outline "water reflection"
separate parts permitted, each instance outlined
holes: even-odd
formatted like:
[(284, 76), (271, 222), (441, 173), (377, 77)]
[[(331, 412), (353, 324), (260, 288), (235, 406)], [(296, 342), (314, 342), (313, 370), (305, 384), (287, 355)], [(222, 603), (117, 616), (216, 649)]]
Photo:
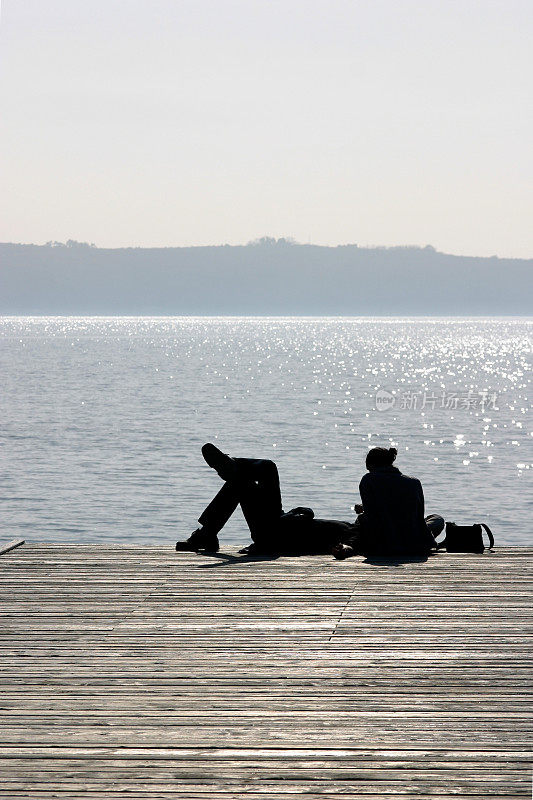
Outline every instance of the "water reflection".
[[(191, 530), (206, 498), (212, 495), (215, 480), (200, 458), (199, 447), (205, 441), (218, 439), (221, 447), (241, 455), (273, 457), (279, 463), (286, 505), (312, 505), (320, 515), (350, 518), (367, 448), (380, 444), (399, 447), (398, 466), (423, 478), (428, 507), (460, 522), (488, 521), (502, 540), (523, 544), (528, 534), (522, 523), (530, 515), (531, 437), (531, 320), (247, 318), (6, 318), (0, 319), (0, 365), (3, 375), (1, 430), (3, 494), (2, 519), (7, 535), (48, 540), (170, 542)], [(395, 403), (383, 412), (376, 410), (376, 393), (386, 389)], [(228, 530), (236, 543), (247, 539), (245, 525), (237, 521)], [(477, 403), (479, 393), (498, 396), (493, 408)]]

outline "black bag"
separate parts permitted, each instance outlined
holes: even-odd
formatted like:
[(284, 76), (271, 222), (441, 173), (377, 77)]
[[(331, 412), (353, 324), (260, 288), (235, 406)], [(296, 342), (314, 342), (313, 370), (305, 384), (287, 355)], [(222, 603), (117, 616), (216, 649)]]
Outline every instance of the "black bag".
[(448, 552), (458, 552), (483, 553), (485, 549), (483, 541), (483, 529), (485, 529), (489, 539), (489, 547), (491, 550), (494, 546), (494, 537), (489, 527), (485, 524), (476, 524), (468, 526), (460, 526), (453, 522), (447, 522), (445, 530), (445, 539), (441, 542), (437, 544), (437, 550), (445, 547)]
[(299, 517), (312, 520), (314, 517), (314, 512), (311, 508), (305, 507), (296, 507), (287, 512), (283, 514), (281, 518)]

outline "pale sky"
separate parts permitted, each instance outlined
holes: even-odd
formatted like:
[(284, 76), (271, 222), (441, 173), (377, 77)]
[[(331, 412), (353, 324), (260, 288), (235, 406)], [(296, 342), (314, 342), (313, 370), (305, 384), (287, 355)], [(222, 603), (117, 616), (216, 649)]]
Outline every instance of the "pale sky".
[(364, 245), (430, 244), (449, 253), (533, 257), (532, 103), (531, 98), (533, 5), (530, 0), (2, 0), (0, 30), (0, 142), (1, 150), (0, 241), (33, 242), (73, 239), (110, 247), (240, 243), (265, 235), (321, 244), (356, 243)]

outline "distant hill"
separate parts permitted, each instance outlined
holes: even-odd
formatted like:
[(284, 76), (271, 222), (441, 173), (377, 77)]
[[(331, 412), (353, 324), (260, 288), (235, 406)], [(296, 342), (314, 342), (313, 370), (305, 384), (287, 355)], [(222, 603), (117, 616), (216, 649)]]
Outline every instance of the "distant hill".
[(178, 248), (134, 248), (104, 249), (71, 241), (66, 244), (51, 243), (47, 245), (0, 244), (0, 314), (71, 314), (320, 315), (520, 315), (532, 312), (531, 280), (533, 273), (533, 259), (509, 259), (454, 256), (426, 247), (361, 248), (356, 245), (325, 247), (266, 238), (243, 246), (209, 246)]

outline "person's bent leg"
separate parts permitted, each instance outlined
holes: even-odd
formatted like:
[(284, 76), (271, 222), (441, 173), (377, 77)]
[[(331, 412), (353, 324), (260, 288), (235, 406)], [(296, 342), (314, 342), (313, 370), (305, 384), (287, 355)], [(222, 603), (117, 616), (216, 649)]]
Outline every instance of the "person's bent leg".
[(218, 534), (234, 512), (240, 500), (239, 487), (235, 481), (227, 481), (202, 513), (198, 519), (199, 523), (207, 530), (211, 533)]
[(280, 517), (283, 513), (278, 470), (276, 464), (271, 460), (237, 459), (239, 477), (237, 481), (239, 500), (242, 510), (250, 531), (251, 537), (255, 544), (265, 549), (277, 549), (277, 528)]
[(213, 537), (218, 534), (235, 510), (238, 504), (240, 504), (253, 541), (264, 548), (274, 545), (274, 535), (276, 524), (282, 513), (282, 504), (278, 470), (276, 464), (271, 460), (238, 458), (234, 460), (236, 468), (234, 477), (226, 482), (198, 519), (204, 531)]
[(225, 459), (231, 460), (232, 474), (198, 519), (203, 527), (194, 533), (186, 542), (176, 549), (197, 549), (193, 547), (187, 547), (194, 538), (194, 545), (199, 537), (208, 536), (214, 539), (240, 503), (244, 515), (254, 542), (264, 547), (272, 545), (277, 522), (283, 513), (278, 471), (274, 461), (263, 459), (230, 458), (221, 453), (213, 446), (209, 445), (208, 456), (212, 461), (215, 455), (221, 462)]
[(222, 464), (224, 459), (231, 463), (233, 472), (199, 518), (200, 524), (214, 533), (218, 533), (233, 513), (240, 502), (243, 507), (243, 512), (250, 527), (257, 527), (264, 516), (276, 518), (283, 514), (278, 471), (274, 462), (263, 459), (232, 458), (222, 453), (212, 445), (204, 445), (203, 451), (209, 448), (207, 452), (212, 461), (216, 454)]
[(254, 459), (236, 458), (235, 461), (237, 468), (237, 481), (241, 481), (243, 485), (253, 483), (261, 490), (261, 495), (256, 494), (254, 497), (261, 498), (260, 502), (271, 511), (274, 516), (279, 516), (283, 513), (279, 475), (275, 462), (267, 459)]
[(218, 534), (235, 509), (238, 503), (238, 494), (235, 486), (230, 482), (226, 482), (198, 519), (201, 527), (194, 531), (187, 540), (176, 542), (176, 551), (193, 551), (204, 550), (210, 552), (217, 552), (219, 548)]

